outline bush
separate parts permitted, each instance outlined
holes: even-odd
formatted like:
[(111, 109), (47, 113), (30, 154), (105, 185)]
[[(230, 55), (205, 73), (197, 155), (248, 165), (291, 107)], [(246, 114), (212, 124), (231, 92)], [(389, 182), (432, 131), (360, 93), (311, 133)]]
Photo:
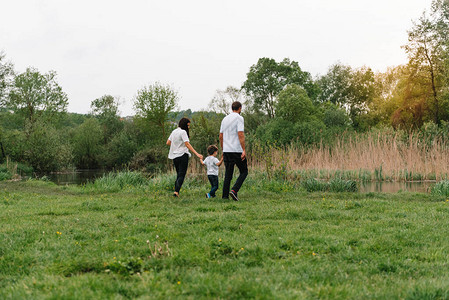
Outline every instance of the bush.
[(8, 180), (12, 179), (12, 175), (5, 169), (0, 167), (0, 181), (7, 180)]
[(431, 195), (441, 197), (449, 197), (449, 180), (444, 180), (435, 184), (431, 190)]
[(137, 170), (149, 173), (162, 172), (166, 170), (168, 165), (167, 162), (167, 155), (168, 149), (160, 147), (153, 148), (149, 147), (138, 152), (134, 155), (130, 162), (129, 167), (132, 170)]
[(91, 185), (94, 189), (104, 191), (118, 191), (123, 189), (126, 187), (142, 187), (148, 184), (148, 180), (142, 173), (136, 172), (127, 171), (125, 172), (113, 172), (109, 173), (98, 179)]
[(106, 168), (121, 167), (126, 166), (131, 160), (135, 154), (138, 150), (138, 145), (136, 140), (132, 133), (127, 131), (123, 130), (113, 137), (109, 143), (105, 146), (105, 150), (98, 156), (102, 166)]
[(256, 131), (256, 136), (262, 143), (267, 144), (275, 145), (279, 146), (288, 144), (298, 136), (298, 132), (295, 130), (295, 126), (292, 122), (281, 119), (274, 119), (264, 125), (259, 126), (259, 127)]
[(101, 153), (102, 148), (101, 146), (103, 139), (103, 134), (98, 120), (91, 118), (86, 120), (83, 124), (76, 128), (72, 142), (73, 144), (74, 160), (77, 167), (82, 168), (95, 168), (99, 166), (99, 156)]
[(61, 170), (70, 166), (72, 159), (72, 153), (71, 148), (62, 138), (60, 134), (53, 126), (37, 120), (35, 123), (28, 123), (25, 130), (27, 138), (25, 140), (25, 150), (23, 159), (37, 171), (43, 172)]

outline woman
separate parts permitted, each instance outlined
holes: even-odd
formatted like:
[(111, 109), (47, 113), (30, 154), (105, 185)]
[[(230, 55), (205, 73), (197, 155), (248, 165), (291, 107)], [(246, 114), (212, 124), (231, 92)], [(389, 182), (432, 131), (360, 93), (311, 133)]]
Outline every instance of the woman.
[(178, 128), (172, 131), (167, 141), (167, 143), (170, 147), (168, 158), (173, 160), (174, 165), (177, 173), (177, 177), (175, 183), (175, 189), (174, 196), (179, 198), (179, 192), (183, 183), (187, 171), (188, 165), (188, 160), (191, 155), (189, 150), (193, 152), (199, 159), (203, 159), (203, 156), (198, 153), (194, 149), (189, 142), (189, 134), (190, 120), (187, 118), (182, 118), (178, 124)]

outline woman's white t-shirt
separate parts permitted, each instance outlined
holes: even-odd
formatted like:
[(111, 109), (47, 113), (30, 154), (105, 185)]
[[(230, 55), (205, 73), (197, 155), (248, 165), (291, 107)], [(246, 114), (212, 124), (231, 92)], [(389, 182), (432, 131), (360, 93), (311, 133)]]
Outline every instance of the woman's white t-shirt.
[(174, 159), (178, 157), (180, 157), (187, 153), (190, 157), (191, 155), (188, 149), (185, 144), (185, 142), (189, 142), (189, 139), (186, 131), (178, 127), (177, 129), (173, 130), (168, 139), (172, 142), (171, 143), (168, 158), (170, 159)]

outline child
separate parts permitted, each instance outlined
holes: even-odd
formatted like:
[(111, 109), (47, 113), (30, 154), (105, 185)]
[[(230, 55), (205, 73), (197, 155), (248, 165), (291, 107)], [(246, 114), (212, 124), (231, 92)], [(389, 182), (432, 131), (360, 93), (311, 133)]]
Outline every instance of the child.
[(207, 198), (216, 197), (215, 192), (217, 191), (219, 182), (218, 177), (219, 166), (223, 163), (223, 156), (220, 161), (216, 157), (218, 153), (218, 148), (214, 145), (210, 145), (207, 149), (208, 154), (209, 154), (204, 161), (202, 159), (200, 160), (202, 164), (206, 166), (208, 178), (211, 184), (211, 189), (209, 193), (205, 193)]

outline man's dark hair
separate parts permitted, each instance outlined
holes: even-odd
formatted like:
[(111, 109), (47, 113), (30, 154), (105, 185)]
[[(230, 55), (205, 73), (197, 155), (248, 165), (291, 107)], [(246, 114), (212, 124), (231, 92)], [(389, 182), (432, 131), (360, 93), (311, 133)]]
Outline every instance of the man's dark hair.
[(240, 107), (241, 109), (242, 105), (239, 101), (235, 101), (234, 103), (233, 101), (231, 108), (232, 106), (232, 111), (237, 111)]
[(179, 127), (187, 132), (187, 136), (190, 137), (189, 133), (189, 129), (188, 124), (191, 123), (189, 119), (184, 117), (185, 118), (180, 119), (179, 124), (178, 122), (178, 127)]
[(213, 155), (217, 150), (218, 152), (218, 147), (214, 145), (210, 145), (207, 149), (207, 151), (209, 155)]

